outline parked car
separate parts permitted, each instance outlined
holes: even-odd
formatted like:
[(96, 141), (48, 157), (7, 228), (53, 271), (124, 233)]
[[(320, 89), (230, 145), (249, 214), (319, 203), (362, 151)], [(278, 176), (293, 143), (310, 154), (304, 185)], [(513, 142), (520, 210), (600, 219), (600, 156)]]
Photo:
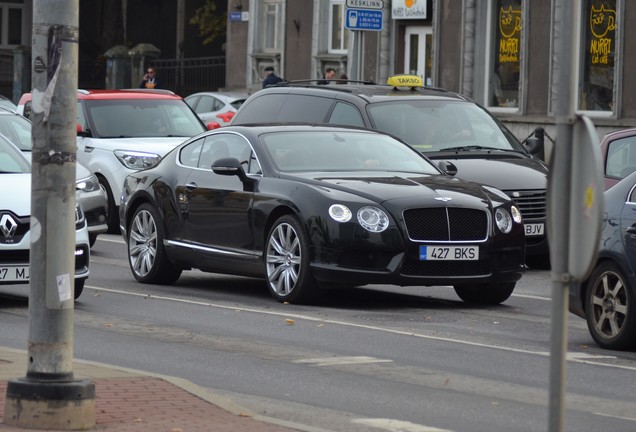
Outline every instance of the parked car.
[[(0, 140), (0, 190), (6, 192), (0, 194), (0, 285), (13, 284), (28, 284), (30, 275), (30, 228), (31, 216), (30, 210), (31, 202), (31, 166), (30, 159), (23, 154), (16, 146), (5, 140)], [(75, 300), (81, 295), (86, 279), (89, 275), (90, 249), (87, 226), (81, 206), (77, 204), (75, 214), (76, 237), (75, 258), (75, 275), (74, 294)]]
[[(321, 85), (314, 81), (285, 82), (257, 91), (248, 98), (232, 119), (232, 125), (302, 122), (316, 124), (322, 123), (365, 127), (389, 133), (411, 145), (433, 160), (450, 160), (457, 168), (457, 176), (464, 179), (490, 185), (502, 190), (516, 202), (523, 215), (526, 233), (527, 256), (531, 264), (538, 267), (549, 267), (549, 250), (545, 228), (546, 214), (547, 164), (535, 156), (515, 138), (507, 128), (485, 109), (462, 95), (437, 88), (423, 87), (422, 79), (416, 76), (395, 76), (389, 78), (387, 85), (340, 81), (334, 84)], [(539, 147), (532, 152), (543, 153)]]
[(199, 92), (186, 97), (185, 100), (206, 125), (209, 122), (217, 122), (219, 127), (228, 125), (234, 114), (242, 104), (250, 95), (246, 93), (236, 92)]
[(605, 207), (598, 259), (589, 277), (579, 285), (570, 290), (569, 311), (587, 320), (588, 329), (596, 343), (604, 348), (616, 350), (627, 350), (636, 348), (636, 176), (635, 171), (604, 192)]
[[(107, 198), (106, 191), (100, 184), (96, 176), (89, 171), (85, 166), (77, 161), (76, 166), (76, 200), (81, 204), (87, 221), (90, 245), (93, 246), (98, 235), (107, 232), (106, 215)], [(30, 158), (32, 149), (31, 130), (32, 125), (29, 120), (17, 113), (0, 107), (0, 140), (7, 140), (14, 144)]]
[(195, 268), (205, 271), (266, 278), (271, 295), (280, 302), (308, 302), (320, 295), (320, 287), (354, 286), (378, 283), (404, 285), (453, 285), (458, 297), (470, 303), (496, 304), (507, 300), (525, 269), (524, 260), (525, 237), (521, 214), (512, 199), (493, 187), (467, 182), (444, 174), (434, 164), (410, 146), (386, 134), (359, 128), (272, 125), (249, 127), (229, 126), (194, 137), (173, 150), (155, 167), (129, 175), (124, 183), (120, 212), (122, 232), (127, 243), (129, 264), (134, 276), (139, 282), (163, 284), (176, 282), (183, 270)]
[(609, 133), (604, 136), (600, 143), (601, 153), (602, 159), (604, 164), (603, 169), (605, 186), (606, 190), (618, 183), (622, 179), (636, 170), (636, 128), (630, 128)]
[[(77, 94), (78, 135), (77, 142), (78, 146), (77, 159), (96, 175), (107, 194), (107, 224), (109, 232), (119, 233), (118, 204), (123, 182), (126, 175), (141, 169), (153, 166), (170, 150), (188, 138), (205, 131), (206, 127), (180, 96), (166, 90), (133, 90), (80, 90)], [(33, 103), (31, 93), (22, 96), (18, 104), (18, 111), (28, 117), (39, 108)]]

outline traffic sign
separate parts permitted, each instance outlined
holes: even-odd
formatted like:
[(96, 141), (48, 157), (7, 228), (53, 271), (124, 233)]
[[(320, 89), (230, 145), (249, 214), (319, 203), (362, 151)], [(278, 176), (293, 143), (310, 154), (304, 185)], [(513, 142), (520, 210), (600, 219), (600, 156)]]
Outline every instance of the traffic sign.
[(383, 10), (367, 9), (346, 9), (346, 18), (345, 27), (350, 30), (382, 31), (383, 15)]
[(383, 9), (384, 5), (384, 0), (346, 0), (346, 8), (363, 9)]

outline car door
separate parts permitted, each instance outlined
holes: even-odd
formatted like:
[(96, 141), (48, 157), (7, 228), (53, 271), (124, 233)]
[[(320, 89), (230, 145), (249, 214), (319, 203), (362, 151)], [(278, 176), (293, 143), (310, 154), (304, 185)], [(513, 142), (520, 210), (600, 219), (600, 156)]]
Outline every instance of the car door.
[(253, 192), (247, 188), (237, 175), (217, 175), (212, 170), (212, 164), (220, 158), (235, 157), (241, 161), (249, 159), (251, 148), (247, 140), (240, 135), (229, 133), (220, 133), (207, 136), (202, 147), (197, 168), (192, 171), (184, 186), (187, 191), (182, 209), (185, 213), (186, 234), (199, 253), (205, 256), (234, 260), (252, 260), (254, 248), (253, 229), (251, 215)]

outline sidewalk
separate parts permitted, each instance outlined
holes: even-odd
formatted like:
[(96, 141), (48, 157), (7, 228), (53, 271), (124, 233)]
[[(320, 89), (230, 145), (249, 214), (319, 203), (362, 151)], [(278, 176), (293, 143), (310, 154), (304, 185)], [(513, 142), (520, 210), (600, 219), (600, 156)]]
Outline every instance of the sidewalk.
[[(74, 360), (73, 371), (75, 379), (90, 379), (95, 385), (95, 409), (96, 425), (93, 431), (142, 432), (206, 432), (211, 431), (260, 432), (318, 431), (318, 429), (254, 414), (225, 398), (219, 397), (188, 381), (177, 378), (152, 374), (134, 370), (114, 367), (99, 363)], [(27, 352), (23, 351), (0, 347), (0, 432), (16, 432), (28, 430), (4, 424), (4, 412), (7, 380), (24, 377), (27, 370)]]

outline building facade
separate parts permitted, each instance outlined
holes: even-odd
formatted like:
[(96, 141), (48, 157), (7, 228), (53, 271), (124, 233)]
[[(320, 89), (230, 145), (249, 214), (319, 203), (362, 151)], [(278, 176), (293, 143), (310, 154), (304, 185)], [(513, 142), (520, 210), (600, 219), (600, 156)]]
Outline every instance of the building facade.
[[(226, 88), (260, 89), (265, 66), (274, 66), (276, 73), (288, 80), (321, 78), (325, 68), (330, 67), (352, 79), (385, 82), (388, 75), (404, 73), (421, 75), (428, 85), (442, 87), (465, 95), (487, 107), (507, 125), (519, 139), (525, 139), (537, 127), (544, 127), (549, 138), (556, 135), (554, 112), (558, 91), (557, 72), (565, 54), (558, 52), (563, 13), (573, 14), (575, 26), (571, 53), (573, 57), (571, 82), (576, 112), (590, 116), (600, 136), (610, 131), (636, 126), (636, 80), (631, 80), (628, 72), (636, 61), (636, 38), (630, 35), (636, 28), (636, 2), (625, 0), (578, 0), (569, 2), (565, 11), (560, 0), (228, 0), (228, 11)], [(372, 22), (365, 28), (360, 28), (360, 11), (367, 13)], [(358, 23), (348, 21), (357, 17)]]

